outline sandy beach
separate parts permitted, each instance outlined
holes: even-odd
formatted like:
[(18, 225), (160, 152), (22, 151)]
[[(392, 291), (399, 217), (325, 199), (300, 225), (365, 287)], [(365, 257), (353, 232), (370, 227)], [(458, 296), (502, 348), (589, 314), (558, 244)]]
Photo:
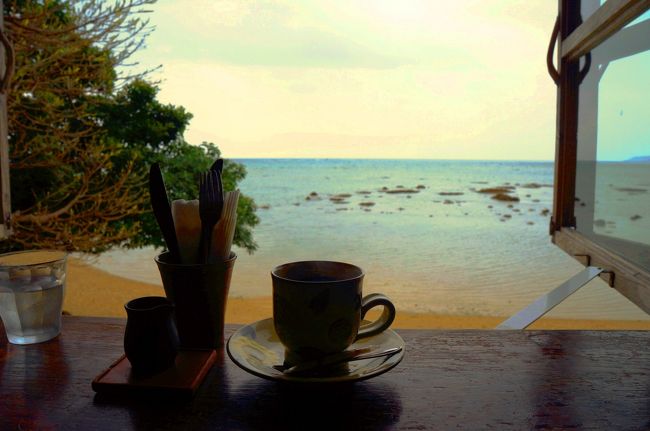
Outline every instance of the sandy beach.
[[(68, 262), (67, 288), (63, 311), (79, 316), (126, 317), (123, 305), (131, 299), (143, 296), (164, 296), (163, 286), (139, 282), (116, 276), (96, 268), (81, 260), (72, 258)], [(398, 328), (470, 329), (488, 329), (493, 328), (506, 318), (502, 316), (476, 316), (423, 314), (402, 312), (398, 310), (397, 316), (393, 327)], [(544, 318), (534, 324), (530, 329), (625, 329), (646, 330), (650, 329), (650, 321), (616, 320), (581, 320)], [(272, 302), (270, 297), (240, 298), (231, 296), (228, 300), (226, 322), (244, 324), (272, 316)]]

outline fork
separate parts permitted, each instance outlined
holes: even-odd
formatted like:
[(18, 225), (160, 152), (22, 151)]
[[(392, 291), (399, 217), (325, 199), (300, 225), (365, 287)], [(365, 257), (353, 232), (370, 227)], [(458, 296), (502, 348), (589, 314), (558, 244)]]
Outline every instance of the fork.
[(210, 170), (201, 174), (199, 185), (199, 214), (201, 222), (201, 234), (199, 250), (199, 256), (200, 262), (206, 264), (209, 258), (212, 239), (212, 234), (214, 227), (218, 222), (222, 214), (224, 203), (224, 197), (222, 180), (220, 174), (215, 170)]

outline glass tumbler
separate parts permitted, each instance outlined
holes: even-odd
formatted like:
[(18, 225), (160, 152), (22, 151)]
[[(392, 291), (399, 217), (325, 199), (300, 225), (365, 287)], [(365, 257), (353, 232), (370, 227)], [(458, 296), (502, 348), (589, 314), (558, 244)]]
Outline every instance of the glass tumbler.
[(9, 342), (15, 344), (27, 344), (43, 342), (55, 337), (60, 333), (62, 308), (65, 288), (67, 254), (65, 252), (49, 250), (36, 250), (10, 253), (0, 255), (0, 313)]

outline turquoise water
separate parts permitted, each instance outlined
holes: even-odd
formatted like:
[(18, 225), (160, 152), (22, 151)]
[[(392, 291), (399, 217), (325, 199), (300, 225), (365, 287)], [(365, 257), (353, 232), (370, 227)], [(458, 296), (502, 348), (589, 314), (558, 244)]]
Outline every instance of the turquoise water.
[[(552, 244), (548, 232), (552, 200), (553, 164), (549, 162), (508, 162), (486, 161), (304, 159), (248, 159), (237, 161), (246, 165), (249, 174), (239, 189), (256, 200), (261, 221), (253, 233), (260, 249), (252, 256), (239, 249), (231, 291), (232, 297), (270, 296), (270, 269), (287, 261), (314, 259), (340, 260), (360, 265), (367, 272), (363, 291), (388, 293), (401, 310), (459, 314), (510, 315), (578, 272), (583, 267)], [(551, 313), (557, 317), (641, 319), (645, 314), (597, 279)], [(154, 249), (115, 251), (102, 256), (97, 266), (138, 280), (161, 283), (153, 261)], [(520, 202), (503, 202), (492, 199), (490, 194), (477, 193), (478, 188), (511, 185)], [(390, 190), (413, 189), (418, 193), (386, 193), (382, 188)], [(341, 194), (350, 194), (337, 204), (329, 198)]]

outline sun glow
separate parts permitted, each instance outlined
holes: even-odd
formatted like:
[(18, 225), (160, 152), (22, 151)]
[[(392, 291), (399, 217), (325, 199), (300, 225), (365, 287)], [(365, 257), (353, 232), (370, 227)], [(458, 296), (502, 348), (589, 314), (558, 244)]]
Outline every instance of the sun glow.
[(533, 2), (475, 2), (386, 1), (225, 2), (161, 0), (155, 7), (152, 22), (157, 27), (140, 59), (145, 66), (162, 63), (160, 99), (185, 106), (195, 116), (186, 135), (190, 142), (214, 141), (228, 157), (365, 157), (508, 159), (553, 159), (554, 140), (555, 86), (546, 74), (545, 55), (557, 8), (544, 0)]

